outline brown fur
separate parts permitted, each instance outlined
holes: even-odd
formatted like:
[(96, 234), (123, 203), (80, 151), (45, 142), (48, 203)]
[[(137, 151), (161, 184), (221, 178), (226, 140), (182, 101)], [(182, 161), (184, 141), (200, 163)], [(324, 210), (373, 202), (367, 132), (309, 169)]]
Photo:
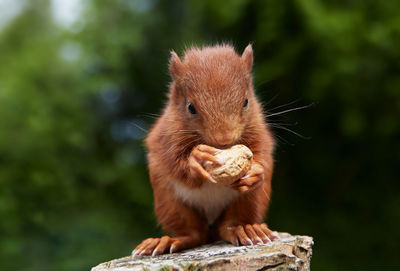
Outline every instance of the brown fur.
[[(178, 244), (178, 249), (186, 248), (218, 239), (224, 239), (238, 244), (242, 239), (234, 237), (235, 227), (262, 223), (268, 208), (271, 192), (271, 180), (273, 168), (272, 154), (274, 142), (264, 118), (261, 107), (254, 92), (251, 73), (253, 54), (250, 44), (240, 57), (230, 45), (220, 45), (215, 47), (193, 48), (186, 51), (182, 60), (172, 51), (169, 70), (173, 79), (168, 94), (169, 99), (161, 117), (157, 120), (146, 139), (151, 183), (154, 191), (155, 214), (162, 228), (177, 238), (184, 236), (185, 244), (179, 246), (176, 238), (165, 237), (157, 241), (171, 246), (171, 251), (175, 251), (171, 244)], [(239, 143), (248, 146), (254, 154), (254, 161), (265, 169), (260, 184), (250, 189), (242, 189), (239, 197), (228, 205), (215, 222), (216, 228), (210, 231), (205, 215), (199, 210), (186, 204), (177, 198), (173, 189), (173, 182), (179, 182), (189, 188), (199, 189), (207, 181), (193, 174), (187, 161), (192, 151), (199, 143), (219, 148)], [(156, 250), (156, 245), (147, 245), (151, 241), (145, 241), (135, 249), (140, 250), (146, 255)], [(195, 106), (197, 114), (193, 115), (188, 112), (187, 106), (189, 102)], [(249, 102), (247, 108), (242, 108), (247, 97)]]

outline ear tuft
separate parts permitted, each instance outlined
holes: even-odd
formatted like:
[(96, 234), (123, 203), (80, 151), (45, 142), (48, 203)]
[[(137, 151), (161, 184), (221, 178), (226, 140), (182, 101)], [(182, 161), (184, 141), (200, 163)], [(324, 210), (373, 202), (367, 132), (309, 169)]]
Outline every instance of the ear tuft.
[(169, 67), (172, 78), (175, 80), (183, 73), (183, 64), (180, 59), (178, 55), (172, 49), (171, 54), (171, 55), (169, 63)]
[(250, 43), (245, 49), (241, 57), (249, 73), (250, 71), (251, 73), (253, 62), (253, 51), (252, 46)]

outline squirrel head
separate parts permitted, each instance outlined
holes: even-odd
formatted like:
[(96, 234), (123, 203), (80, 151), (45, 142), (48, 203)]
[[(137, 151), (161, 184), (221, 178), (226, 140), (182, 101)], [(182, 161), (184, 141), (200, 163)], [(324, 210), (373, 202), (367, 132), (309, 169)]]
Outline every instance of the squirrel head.
[(196, 131), (207, 144), (218, 147), (223, 147), (231, 145), (238, 141), (249, 122), (256, 100), (254, 92), (251, 73), (253, 61), (253, 48), (249, 44), (241, 55), (237, 54), (231, 45), (219, 45), (218, 46), (198, 48), (194, 47), (186, 50), (182, 59), (172, 50), (169, 66), (171, 76), (173, 80), (169, 96), (171, 104), (184, 122), (185, 129)]

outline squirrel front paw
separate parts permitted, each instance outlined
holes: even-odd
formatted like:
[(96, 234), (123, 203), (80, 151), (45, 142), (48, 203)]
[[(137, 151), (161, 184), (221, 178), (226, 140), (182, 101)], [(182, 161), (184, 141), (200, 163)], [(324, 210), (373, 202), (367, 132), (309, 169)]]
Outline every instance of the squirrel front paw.
[(217, 165), (221, 165), (223, 162), (218, 160), (215, 156), (220, 150), (216, 148), (207, 145), (201, 144), (193, 149), (189, 157), (189, 169), (192, 176), (210, 181), (212, 183), (217, 183), (212, 177), (204, 168), (204, 164), (207, 160)]
[(246, 193), (252, 190), (260, 185), (264, 179), (264, 169), (262, 165), (256, 162), (253, 162), (251, 167), (250, 169), (245, 176), (241, 178), (237, 181), (230, 185), (232, 186), (230, 187), (242, 193)]

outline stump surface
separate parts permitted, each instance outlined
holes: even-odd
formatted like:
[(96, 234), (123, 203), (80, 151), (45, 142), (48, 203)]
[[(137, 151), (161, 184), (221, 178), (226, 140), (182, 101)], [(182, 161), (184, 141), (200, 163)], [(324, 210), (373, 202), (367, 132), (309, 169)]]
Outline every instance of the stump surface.
[(281, 271), (285, 270), (300, 271), (306, 271), (310, 270), (310, 263), (312, 252), (313, 238), (306, 236), (293, 236), (287, 233), (279, 233), (280, 239), (268, 244), (261, 245), (236, 247), (226, 242), (220, 242), (195, 248), (172, 254), (167, 254), (153, 257), (147, 256), (126, 257), (103, 263), (93, 268), (92, 271), (123, 271), (166, 270), (188, 271), (213, 270), (258, 270)]

